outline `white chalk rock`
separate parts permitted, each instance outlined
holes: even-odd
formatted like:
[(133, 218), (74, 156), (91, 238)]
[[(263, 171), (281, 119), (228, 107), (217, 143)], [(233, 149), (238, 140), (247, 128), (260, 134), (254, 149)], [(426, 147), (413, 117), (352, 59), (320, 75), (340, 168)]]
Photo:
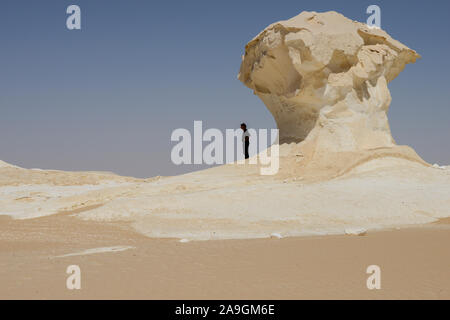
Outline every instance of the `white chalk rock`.
[(0, 168), (19, 168), (19, 167), (12, 165), (1, 160), (0, 161)]
[(362, 236), (367, 234), (367, 230), (363, 228), (350, 228), (345, 230), (345, 234), (348, 235)]
[(303, 12), (296, 17), (270, 25), (247, 44), (243, 58), (238, 78), (262, 100), (275, 118), (280, 132), (280, 143), (305, 142), (316, 152), (335, 152), (367, 150), (395, 145), (388, 122), (387, 114), (391, 101), (388, 83), (398, 76), (406, 64), (415, 62), (420, 56), (415, 52), (392, 38), (385, 32), (380, 29), (371, 29), (365, 24), (353, 21), (336, 12)]
[(273, 239), (282, 239), (283, 237), (281, 234), (277, 233), (272, 233), (270, 237)]

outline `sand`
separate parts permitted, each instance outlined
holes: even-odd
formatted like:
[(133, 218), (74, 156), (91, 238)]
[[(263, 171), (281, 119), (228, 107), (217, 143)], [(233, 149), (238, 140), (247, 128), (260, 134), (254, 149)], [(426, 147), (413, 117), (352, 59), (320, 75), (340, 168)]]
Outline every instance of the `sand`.
[[(7, 217), (0, 218), (0, 299), (450, 299), (450, 224), (447, 218), (436, 223), (397, 230), (370, 232), (364, 236), (328, 236), (275, 239), (196, 241), (181, 244), (178, 239), (152, 239), (139, 234), (126, 223), (111, 223), (83, 221), (72, 216), (73, 212), (27, 220), (14, 220)], [(82, 273), (81, 290), (67, 290), (66, 285), (66, 268), (70, 265), (79, 265)], [(381, 290), (368, 290), (366, 286), (366, 267), (376, 264), (381, 268)], [(100, 250), (120, 247), (128, 250)], [(89, 254), (79, 254), (87, 250)]]

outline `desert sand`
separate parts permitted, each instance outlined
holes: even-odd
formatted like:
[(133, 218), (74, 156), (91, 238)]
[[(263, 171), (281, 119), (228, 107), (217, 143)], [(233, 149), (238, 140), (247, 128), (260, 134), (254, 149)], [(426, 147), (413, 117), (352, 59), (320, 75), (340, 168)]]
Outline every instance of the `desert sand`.
[[(258, 299), (363, 298), (450, 299), (449, 229), (450, 205), (450, 167), (428, 164), (410, 147), (397, 145), (391, 135), (387, 114), (391, 101), (388, 84), (396, 78), (407, 64), (415, 62), (420, 56), (381, 30), (350, 20), (335, 12), (304, 12), (292, 19), (270, 25), (247, 45), (238, 78), (258, 95), (272, 113), (280, 130), (279, 143), (280, 172), (272, 176), (260, 175), (260, 165), (234, 163), (180, 176), (140, 179), (99, 172), (70, 172), (22, 168), (0, 161), (0, 298), (163, 298), (186, 299), (209, 298)], [(65, 268), (70, 264), (79, 264), (84, 275), (83, 289), (75, 292), (65, 289)], [(382, 290), (371, 291), (366, 288), (366, 267), (373, 264), (379, 265), (383, 271)], [(268, 150), (273, 155), (275, 146)]]
[[(448, 248), (450, 237), (450, 226), (449, 221), (410, 228), (369, 233), (364, 236), (324, 236), (274, 239), (200, 241), (181, 243), (176, 239), (152, 239), (138, 234), (124, 224), (81, 221), (68, 213), (47, 217), (22, 221), (3, 218), (0, 225), (0, 299), (450, 299), (450, 252)], [(368, 290), (366, 286), (366, 268), (373, 263), (381, 267), (381, 290)], [(81, 290), (67, 290), (66, 285), (66, 270), (69, 265), (78, 265), (81, 270)], [(81, 254), (87, 250), (118, 247), (125, 251)]]

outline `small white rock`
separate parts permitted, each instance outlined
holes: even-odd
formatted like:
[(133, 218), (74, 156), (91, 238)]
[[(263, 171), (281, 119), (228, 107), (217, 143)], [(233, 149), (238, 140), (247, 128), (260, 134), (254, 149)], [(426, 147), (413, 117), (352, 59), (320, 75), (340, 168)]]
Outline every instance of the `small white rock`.
[(188, 239), (182, 239), (178, 241), (181, 243), (187, 243), (191, 241)]
[(284, 237), (278, 233), (272, 233), (271, 236), (271, 238), (281, 239)]
[(362, 236), (367, 234), (367, 230), (363, 228), (353, 228), (351, 229), (347, 229), (345, 230), (345, 234), (350, 235)]

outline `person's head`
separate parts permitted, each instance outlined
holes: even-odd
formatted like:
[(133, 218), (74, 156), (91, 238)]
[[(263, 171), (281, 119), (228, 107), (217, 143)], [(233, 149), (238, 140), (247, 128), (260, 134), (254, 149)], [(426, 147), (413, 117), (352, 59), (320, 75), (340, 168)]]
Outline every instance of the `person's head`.
[(247, 129), (247, 127), (245, 123), (242, 123), (241, 126), (240, 126), (243, 131), (246, 131)]

